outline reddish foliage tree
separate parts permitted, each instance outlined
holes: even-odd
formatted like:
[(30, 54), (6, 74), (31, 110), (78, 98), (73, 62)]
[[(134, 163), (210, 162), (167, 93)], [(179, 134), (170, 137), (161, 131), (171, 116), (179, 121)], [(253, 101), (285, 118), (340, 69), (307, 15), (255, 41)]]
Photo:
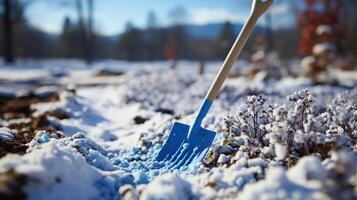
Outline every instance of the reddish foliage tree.
[(169, 37), (167, 40), (165, 48), (165, 55), (168, 60), (176, 60), (177, 55), (176, 50), (176, 42), (174, 37)]
[[(300, 29), (300, 35), (298, 40), (299, 46), (298, 52), (302, 55), (311, 55), (313, 47), (315, 44), (319, 43), (318, 38), (316, 34), (316, 30), (318, 26), (323, 25), (327, 25), (331, 27), (333, 31), (334, 40), (339, 40), (343, 38), (346, 32), (341, 28), (341, 24), (339, 20), (340, 10), (339, 2), (335, 0), (305, 0), (305, 6), (304, 10), (300, 11), (297, 18), (297, 24)], [(322, 10), (317, 8), (318, 3), (322, 6)]]
[(177, 56), (177, 47), (175, 38), (173, 36), (169, 36), (169, 37), (166, 42), (165, 48), (164, 50), (165, 56), (170, 62), (171, 60), (171, 64), (170, 68), (175, 68)]

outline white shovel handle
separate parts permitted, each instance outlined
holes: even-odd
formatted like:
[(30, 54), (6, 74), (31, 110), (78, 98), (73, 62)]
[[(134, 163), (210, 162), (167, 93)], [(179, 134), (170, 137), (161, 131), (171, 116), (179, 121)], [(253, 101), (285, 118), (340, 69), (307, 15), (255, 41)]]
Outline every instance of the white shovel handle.
[(207, 94), (206, 99), (213, 101), (219, 93), (221, 87), (229, 72), (231, 68), (234, 64), (241, 52), (251, 32), (259, 17), (269, 8), (273, 1), (274, 0), (253, 0), (252, 6), (249, 18), (244, 25), (240, 33), (234, 43), (232, 47), (218, 73), (216, 77)]

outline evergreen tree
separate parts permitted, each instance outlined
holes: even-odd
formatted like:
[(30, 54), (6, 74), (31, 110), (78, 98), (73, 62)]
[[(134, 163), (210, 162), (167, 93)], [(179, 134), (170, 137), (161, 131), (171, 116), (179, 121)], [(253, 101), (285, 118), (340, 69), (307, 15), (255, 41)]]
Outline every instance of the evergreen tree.
[(234, 41), (234, 29), (232, 24), (228, 21), (226, 22), (225, 22), (218, 36), (217, 42), (218, 42), (219, 49), (218, 50), (218, 54), (220, 58), (224, 58), (224, 57), (228, 52), (231, 46)]
[(147, 29), (144, 36), (145, 37), (145, 41), (147, 52), (146, 58), (149, 60), (153, 60), (162, 58), (162, 51), (164, 43), (163, 38), (164, 38), (162, 29), (158, 28), (158, 20), (154, 12), (152, 11), (148, 13), (147, 24)]
[(20, 22), (24, 22), (25, 20), (24, 14), (25, 8), (25, 3), (17, 0), (3, 0), (1, 5), (0, 6), (1, 11), (4, 34), (3, 41), (3, 50), (4, 54), (5, 62), (9, 63), (13, 63), (15, 59), (14, 54), (14, 27), (15, 23)]
[(144, 57), (145, 51), (145, 44), (142, 32), (139, 29), (135, 28), (129, 21), (126, 26), (126, 30), (120, 37), (117, 47), (116, 57), (121, 59), (130, 60), (134, 60), (141, 59)]
[(81, 44), (81, 31), (79, 26), (75, 22), (74, 24), (68, 16), (64, 20), (63, 24), (62, 31), (59, 37), (59, 56), (67, 58), (81, 58), (83, 55), (83, 50)]
[(70, 57), (72, 53), (71, 50), (71, 41), (73, 30), (73, 26), (69, 17), (66, 17), (63, 24), (62, 32), (60, 36), (59, 44), (60, 51), (59, 49), (60, 56), (65, 57)]
[(3, 0), (3, 8), (4, 12), (3, 15), (4, 33), (4, 51), (5, 61), (8, 63), (12, 63), (14, 62), (13, 47), (13, 40), (12, 36), (13, 36), (12, 32), (13, 28), (11, 20), (11, 9), (10, 0)]
[(155, 13), (152, 11), (150, 11), (148, 15), (147, 24), (147, 28), (150, 29), (154, 29), (158, 27), (158, 20)]

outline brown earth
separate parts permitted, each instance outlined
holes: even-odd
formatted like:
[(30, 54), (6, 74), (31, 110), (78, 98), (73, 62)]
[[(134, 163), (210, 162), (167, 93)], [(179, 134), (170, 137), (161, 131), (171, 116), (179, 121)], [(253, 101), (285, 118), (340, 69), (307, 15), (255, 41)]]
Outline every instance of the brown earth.
[(26, 154), (27, 144), (35, 137), (36, 131), (41, 130), (47, 130), (58, 137), (59, 136), (57, 132), (56, 128), (48, 129), (48, 123), (47, 116), (53, 116), (62, 119), (67, 117), (64, 112), (58, 111), (52, 111), (48, 112), (36, 117), (32, 116), (33, 111), (31, 109), (31, 105), (34, 104), (44, 102), (52, 102), (59, 101), (59, 97), (57, 93), (53, 93), (45, 97), (41, 97), (30, 94), (29, 95), (17, 98), (0, 97), (0, 118), (5, 121), (24, 118), (29, 119), (29, 122), (15, 123), (9, 124), (7, 128), (15, 131), (14, 139), (6, 142), (0, 142), (0, 158), (4, 156), (8, 153)]
[(94, 75), (99, 77), (108, 76), (120, 76), (124, 74), (124, 72), (117, 72), (106, 70), (105, 69), (100, 71), (99, 71)]

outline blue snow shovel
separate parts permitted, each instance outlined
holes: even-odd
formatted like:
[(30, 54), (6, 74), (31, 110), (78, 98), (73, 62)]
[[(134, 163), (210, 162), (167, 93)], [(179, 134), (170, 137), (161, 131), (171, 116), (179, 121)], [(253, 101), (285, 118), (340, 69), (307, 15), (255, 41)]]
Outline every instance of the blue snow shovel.
[(267, 10), (272, 3), (273, 0), (253, 0), (250, 16), (243, 27), (239, 35), (234, 43), (214, 81), (209, 90), (196, 116), (192, 126), (177, 122), (175, 122), (171, 128), (168, 138), (156, 158), (156, 160), (160, 162), (162, 161), (167, 164), (169, 169), (178, 169), (183, 166), (187, 166), (191, 163), (196, 162), (200, 162), (206, 154), (211, 146), (216, 134), (214, 131), (208, 130), (201, 127), (201, 122), (209, 110), (213, 101), (218, 94), (221, 87), (231, 68), (238, 57), (250, 34), (259, 17)]

